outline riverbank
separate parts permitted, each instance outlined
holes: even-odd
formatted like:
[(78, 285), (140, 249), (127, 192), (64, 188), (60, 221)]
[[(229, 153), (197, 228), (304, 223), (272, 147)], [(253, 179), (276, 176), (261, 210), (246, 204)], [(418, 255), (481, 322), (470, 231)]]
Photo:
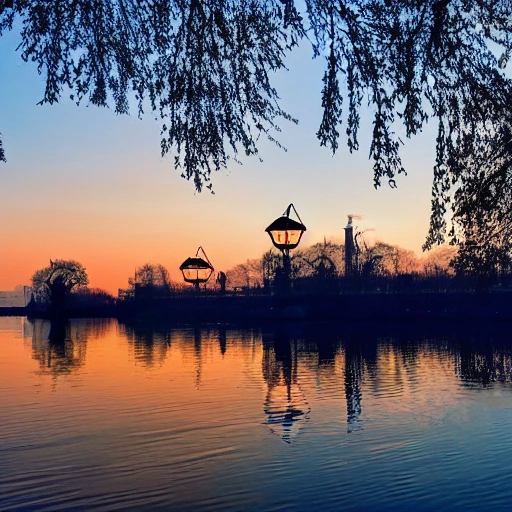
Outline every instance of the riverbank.
[(271, 320), (310, 320), (333, 321), (360, 320), (378, 321), (423, 320), (512, 320), (512, 292), (495, 292), (491, 293), (403, 293), (397, 294), (371, 293), (307, 296), (241, 296), (192, 297), (156, 300), (145, 303), (118, 303), (118, 314), (120, 318), (127, 317), (148, 316), (180, 320), (229, 321), (258, 319)]
[[(309, 320), (334, 321), (359, 320), (366, 321), (463, 320), (512, 321), (512, 291), (494, 291), (483, 293), (454, 292), (444, 293), (435, 292), (413, 293), (351, 293), (335, 295), (307, 295), (269, 296), (211, 295), (181, 296), (139, 301), (120, 301), (115, 305), (90, 308), (69, 308), (62, 313), (68, 317), (111, 317), (121, 319), (152, 318), (188, 322), (200, 321), (209, 322), (233, 322), (251, 320)], [(51, 317), (49, 310), (27, 307), (0, 308), (0, 316), (27, 316), (37, 318)]]

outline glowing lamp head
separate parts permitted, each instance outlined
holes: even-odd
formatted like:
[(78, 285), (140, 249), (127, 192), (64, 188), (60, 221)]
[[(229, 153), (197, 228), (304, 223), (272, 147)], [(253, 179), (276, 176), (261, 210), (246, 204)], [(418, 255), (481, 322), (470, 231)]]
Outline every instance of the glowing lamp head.
[(302, 236), (306, 230), (306, 226), (301, 222), (290, 218), (289, 216), (291, 208), (293, 208), (298, 218), (298, 214), (291, 203), (284, 215), (280, 217), (270, 224), (265, 230), (269, 235), (274, 246), (280, 250), (289, 250), (294, 249), (298, 246)]
[[(197, 286), (202, 283), (206, 283), (210, 278), (214, 271), (214, 268), (208, 258), (202, 247), (199, 247), (196, 253), (195, 257), (189, 257), (179, 267), (183, 275), (185, 282), (191, 283)], [(204, 258), (199, 256), (201, 251), (204, 257)]]
[(189, 257), (179, 267), (183, 275), (185, 282), (196, 284), (197, 283), (204, 283), (208, 281), (214, 270), (210, 263), (199, 257)]

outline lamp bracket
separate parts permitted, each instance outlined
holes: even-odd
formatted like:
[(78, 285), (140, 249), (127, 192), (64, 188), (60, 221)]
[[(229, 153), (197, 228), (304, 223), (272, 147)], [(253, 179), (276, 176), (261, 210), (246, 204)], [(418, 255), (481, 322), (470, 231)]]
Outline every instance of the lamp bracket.
[(205, 259), (210, 265), (212, 268), (213, 270), (213, 266), (210, 261), (206, 253), (202, 247), (203, 246), (199, 246), (196, 252), (196, 257), (199, 257), (199, 254), (201, 251)]
[(293, 209), (294, 212), (300, 223), (303, 224), (303, 223), (293, 203), (290, 203), (289, 205), (283, 214), (283, 216), (290, 217), (291, 210)]

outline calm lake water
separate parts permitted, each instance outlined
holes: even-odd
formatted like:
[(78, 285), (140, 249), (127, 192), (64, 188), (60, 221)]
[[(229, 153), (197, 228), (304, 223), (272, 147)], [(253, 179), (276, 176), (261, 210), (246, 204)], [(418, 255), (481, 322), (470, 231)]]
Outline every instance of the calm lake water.
[(512, 346), (509, 325), (487, 326), (341, 325), (272, 325), (259, 328), (128, 326), (114, 320), (84, 319), (52, 326), (46, 321), (0, 318), (0, 510), (238, 510), (368, 510), (373, 511), (510, 510), (512, 506)]

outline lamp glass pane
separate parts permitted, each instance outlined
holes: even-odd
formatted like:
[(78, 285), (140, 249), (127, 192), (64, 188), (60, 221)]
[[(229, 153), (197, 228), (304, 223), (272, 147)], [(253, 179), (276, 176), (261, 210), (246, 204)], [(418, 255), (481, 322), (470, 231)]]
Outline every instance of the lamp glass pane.
[(190, 269), (186, 268), (182, 270), (185, 280), (194, 282), (195, 281), (201, 282), (205, 282), (211, 277), (212, 270), (208, 268), (204, 269)]
[(280, 231), (273, 231), (271, 232), (273, 239), (276, 244), (283, 245), (294, 245), (298, 244), (302, 231), (300, 230), (282, 230), (284, 231), (278, 230)]

